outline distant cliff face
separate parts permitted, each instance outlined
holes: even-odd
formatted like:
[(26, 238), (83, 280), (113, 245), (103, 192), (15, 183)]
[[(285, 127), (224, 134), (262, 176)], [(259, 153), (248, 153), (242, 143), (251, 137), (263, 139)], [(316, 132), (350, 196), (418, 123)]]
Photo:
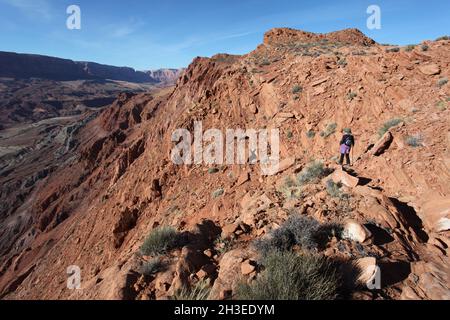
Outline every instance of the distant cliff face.
[(81, 67), (86, 74), (95, 78), (109, 79), (114, 80), (141, 83), (154, 83), (159, 82), (146, 73), (145, 72), (137, 71), (132, 68), (126, 67), (118, 67), (106, 65), (90, 62), (76, 62), (77, 65)]
[(164, 69), (148, 72), (137, 71), (132, 68), (126, 67), (119, 67), (89, 62), (78, 62), (66, 59), (30, 54), (22, 54), (7, 52), (0, 52), (0, 77), (16, 78), (20, 79), (31, 78), (38, 78), (61, 81), (97, 79), (106, 79), (139, 83), (175, 83), (180, 71), (176, 69)]
[(184, 70), (185, 69), (160, 69), (158, 70), (148, 71), (147, 74), (158, 82), (161, 83), (171, 84), (175, 84), (177, 80), (181, 74)]
[(6, 52), (0, 52), (0, 77), (21, 78), (41, 78), (53, 80), (68, 80), (91, 79), (94, 77), (88, 75), (83, 69), (82, 67), (71, 60), (30, 54), (21, 54)]

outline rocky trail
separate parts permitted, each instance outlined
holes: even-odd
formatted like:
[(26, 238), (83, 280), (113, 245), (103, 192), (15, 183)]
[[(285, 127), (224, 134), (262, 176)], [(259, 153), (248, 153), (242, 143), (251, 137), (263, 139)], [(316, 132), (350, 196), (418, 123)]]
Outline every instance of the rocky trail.
[[(265, 246), (286, 246), (282, 250), (331, 259), (342, 268), (352, 267), (345, 280), (345, 291), (338, 298), (359, 299), (449, 299), (450, 143), (450, 86), (443, 80), (450, 76), (450, 40), (427, 41), (410, 50), (381, 46), (355, 29), (320, 35), (289, 29), (275, 29), (266, 33), (263, 44), (247, 55), (235, 56), (222, 54), (209, 58), (196, 58), (180, 77), (175, 88), (156, 94), (124, 94), (76, 133), (78, 144), (71, 153), (73, 159), (52, 172), (24, 203), (23, 209), (31, 218), (24, 229), (17, 230), (18, 223), (2, 223), (3, 230), (15, 236), (6, 239), (0, 262), (0, 296), (5, 299), (164, 299), (181, 297), (183, 288), (201, 288), (211, 299), (240, 299), (240, 284), (261, 280), (268, 268), (261, 257)], [(180, 127), (193, 131), (195, 121), (202, 121), (203, 129), (252, 128), (280, 129), (281, 166), (271, 175), (261, 175), (260, 165), (176, 165), (170, 161), (172, 132)], [(343, 128), (351, 128), (356, 138), (352, 168), (337, 165), (338, 144)], [(166, 231), (176, 242), (162, 252), (143, 253), (143, 246), (155, 232), (170, 227)], [(80, 266), (82, 279), (82, 290), (67, 290), (67, 266)], [(365, 284), (376, 279), (378, 266), (381, 272), (381, 285), (370, 291)], [(310, 234), (319, 230), (321, 236), (313, 241)], [(21, 215), (19, 211), (12, 211), (9, 216)]]

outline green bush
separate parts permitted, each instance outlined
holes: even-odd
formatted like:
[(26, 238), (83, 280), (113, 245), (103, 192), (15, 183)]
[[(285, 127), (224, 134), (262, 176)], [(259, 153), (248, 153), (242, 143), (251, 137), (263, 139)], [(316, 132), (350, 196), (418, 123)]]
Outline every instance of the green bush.
[(394, 119), (392, 119), (384, 123), (382, 127), (379, 130), (379, 136), (381, 137), (391, 128), (396, 126), (402, 122), (402, 119), (396, 118)]
[(170, 227), (162, 227), (152, 230), (151, 232), (145, 240), (143, 244), (140, 249), (141, 254), (146, 256), (153, 255), (164, 254), (173, 249), (179, 244), (179, 238), (178, 234), (174, 228)]
[(306, 132), (306, 136), (310, 139), (314, 138), (315, 136), (315, 132), (311, 130), (310, 130)]
[(417, 45), (408, 45), (407, 47), (406, 45), (405, 51), (410, 52), (414, 50), (416, 46)]
[(233, 249), (234, 244), (234, 240), (232, 239), (224, 238), (220, 237), (215, 240), (214, 245), (216, 250), (219, 255), (222, 255), (227, 252)]
[(297, 94), (301, 93), (303, 90), (303, 88), (301, 86), (297, 85), (295, 85), (292, 89), (292, 94), (296, 95)]
[(437, 41), (450, 40), (450, 36), (442, 36), (438, 38), (435, 40)]
[(219, 172), (220, 170), (217, 168), (209, 168), (208, 171), (209, 174), (214, 174)]
[(448, 79), (446, 78), (441, 78), (443, 79), (439, 79), (437, 84), (439, 88), (440, 87), (441, 87), (447, 84), (448, 83)]
[(337, 124), (335, 123), (330, 123), (332, 124), (328, 124), (324, 131), (321, 132), (320, 136), (324, 138), (327, 138), (336, 132)]
[(326, 188), (329, 195), (334, 198), (341, 198), (342, 196), (342, 192), (340, 189), (342, 188), (342, 184), (340, 183), (336, 183), (332, 180), (331, 179), (326, 181)]
[(163, 271), (167, 268), (166, 264), (158, 257), (155, 258), (145, 263), (144, 263), (141, 268), (141, 274), (145, 275), (150, 276)]
[(342, 57), (340, 57), (337, 63), (338, 65), (343, 66), (347, 66), (348, 62), (347, 64), (346, 58)]
[(336, 299), (342, 282), (341, 277), (335, 265), (323, 257), (308, 255), (298, 255), (294, 253), (282, 252), (273, 252), (264, 259), (263, 263), (265, 270), (251, 284), (241, 283), (237, 289), (237, 298), (243, 300), (329, 300)]
[(295, 181), (291, 178), (287, 177), (284, 182), (279, 188), (278, 191), (283, 195), (285, 199), (297, 199), (301, 197), (301, 186)]
[(287, 133), (287, 137), (288, 139), (292, 139), (293, 137), (293, 132), (289, 130)]
[(324, 167), (323, 163), (320, 161), (313, 161), (306, 166), (297, 176), (297, 181), (300, 185), (304, 185), (310, 183), (316, 182), (322, 178), (330, 174), (330, 170)]
[(411, 146), (412, 147), (419, 147), (423, 146), (423, 142), (422, 144), (423, 139), (421, 135), (419, 134), (415, 135), (414, 135), (406, 137), (406, 141), (407, 145)]
[(424, 43), (421, 47), (422, 51), (424, 51), (424, 52), (429, 50), (429, 46), (425, 44)]
[(218, 189), (214, 191), (213, 191), (211, 195), (213, 199), (215, 199), (223, 195), (224, 193), (224, 189), (222, 188), (220, 188)]
[(445, 111), (447, 109), (447, 105), (446, 102), (442, 101), (440, 101), (436, 103), (436, 107), (441, 111)]
[(348, 100), (352, 101), (353, 100), (357, 97), (357, 94), (354, 92), (349, 92), (347, 95)]
[(336, 237), (338, 239), (342, 239), (343, 227), (341, 224), (337, 223), (327, 223), (319, 226), (319, 227), (316, 231), (314, 237), (319, 249), (324, 249), (332, 238), (332, 237)]
[(184, 287), (176, 291), (172, 297), (172, 300), (193, 301), (207, 300), (209, 296), (211, 290), (211, 286), (209, 280), (199, 280), (195, 285), (188, 288)]
[(389, 53), (395, 53), (400, 52), (400, 48), (396, 47), (392, 48), (386, 49), (386, 52)]
[(264, 58), (260, 64), (260, 66), (267, 66), (271, 64), (271, 62), (266, 58), (265, 60)]
[(293, 214), (277, 229), (273, 230), (266, 236), (260, 239), (255, 240), (253, 244), (254, 247), (259, 253), (264, 258), (274, 251), (290, 251), (294, 245), (300, 246), (304, 250), (314, 250), (323, 248), (332, 236), (340, 236), (339, 225), (325, 224), (322, 225), (314, 219), (310, 217)]

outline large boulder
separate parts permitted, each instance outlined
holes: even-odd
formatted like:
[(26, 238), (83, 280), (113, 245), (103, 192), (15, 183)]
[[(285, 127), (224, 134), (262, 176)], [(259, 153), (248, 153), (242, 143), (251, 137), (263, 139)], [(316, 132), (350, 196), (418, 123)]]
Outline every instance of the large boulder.
[(426, 75), (435, 75), (440, 74), (441, 71), (438, 65), (434, 64), (435, 63), (431, 63), (429, 64), (423, 65), (419, 67), (419, 71)]
[(210, 294), (209, 299), (216, 300), (222, 300), (231, 298), (233, 295), (239, 282), (241, 281), (242, 277), (242, 271), (241, 267), (243, 262), (248, 259), (251, 258), (251, 254), (247, 251), (240, 249), (236, 249), (228, 252), (224, 255), (220, 262), (219, 267), (219, 273), (217, 278), (215, 281)]
[(182, 249), (180, 257), (176, 265), (174, 278), (169, 291), (169, 295), (173, 295), (176, 291), (184, 287), (188, 287), (190, 275), (196, 273), (204, 266), (210, 263), (210, 259), (200, 250), (194, 247), (187, 246)]
[(119, 262), (118, 262), (110, 267), (101, 271), (95, 276), (87, 280), (81, 281), (81, 290), (74, 290), (72, 294), (69, 296), (69, 300), (95, 300), (99, 299), (106, 300), (133, 300), (138, 295), (134, 288), (134, 284), (137, 282), (140, 276), (138, 272), (135, 271), (138, 267), (137, 259), (130, 259), (123, 265)]
[(361, 258), (357, 260), (356, 259), (355, 265), (360, 272), (358, 277), (357, 279), (357, 283), (361, 285), (368, 285), (374, 283), (378, 274), (380, 269), (377, 265), (377, 263), (376, 258), (372, 257), (364, 257), (366, 258)]
[(382, 154), (388, 149), (391, 144), (393, 140), (393, 135), (388, 130), (383, 136), (374, 146), (371, 151), (371, 154), (375, 156), (378, 156)]
[(346, 172), (340, 168), (336, 170), (335, 170), (333, 174), (331, 175), (331, 179), (336, 183), (341, 183), (346, 186), (352, 188), (356, 187), (359, 183), (359, 178), (351, 176)]
[(428, 229), (437, 232), (444, 232), (450, 230), (450, 198), (435, 197), (425, 203), (419, 213), (419, 214), (425, 225)]
[(351, 219), (348, 219), (344, 224), (344, 229), (342, 234), (343, 238), (347, 239), (361, 243), (364, 243), (369, 242), (372, 237), (371, 233), (366, 227), (355, 220)]

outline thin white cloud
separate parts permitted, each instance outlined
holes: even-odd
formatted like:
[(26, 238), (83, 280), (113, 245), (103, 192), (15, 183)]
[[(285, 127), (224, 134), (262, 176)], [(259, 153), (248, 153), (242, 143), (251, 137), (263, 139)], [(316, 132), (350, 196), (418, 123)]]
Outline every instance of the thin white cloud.
[(239, 38), (243, 37), (257, 33), (258, 32), (244, 32), (240, 33), (226, 35), (220, 36), (215, 40), (223, 40)]
[(112, 37), (118, 38), (122, 37), (127, 36), (135, 32), (135, 31), (136, 30), (129, 26), (121, 26), (112, 31)]
[(127, 23), (110, 25), (106, 26), (105, 31), (109, 37), (116, 38), (122, 38), (133, 34), (139, 31), (145, 24), (143, 21), (132, 18)]
[(48, 0), (0, 0), (0, 3), (11, 6), (21, 11), (21, 12), (29, 17), (48, 20), (52, 18), (52, 9), (50, 4)]

